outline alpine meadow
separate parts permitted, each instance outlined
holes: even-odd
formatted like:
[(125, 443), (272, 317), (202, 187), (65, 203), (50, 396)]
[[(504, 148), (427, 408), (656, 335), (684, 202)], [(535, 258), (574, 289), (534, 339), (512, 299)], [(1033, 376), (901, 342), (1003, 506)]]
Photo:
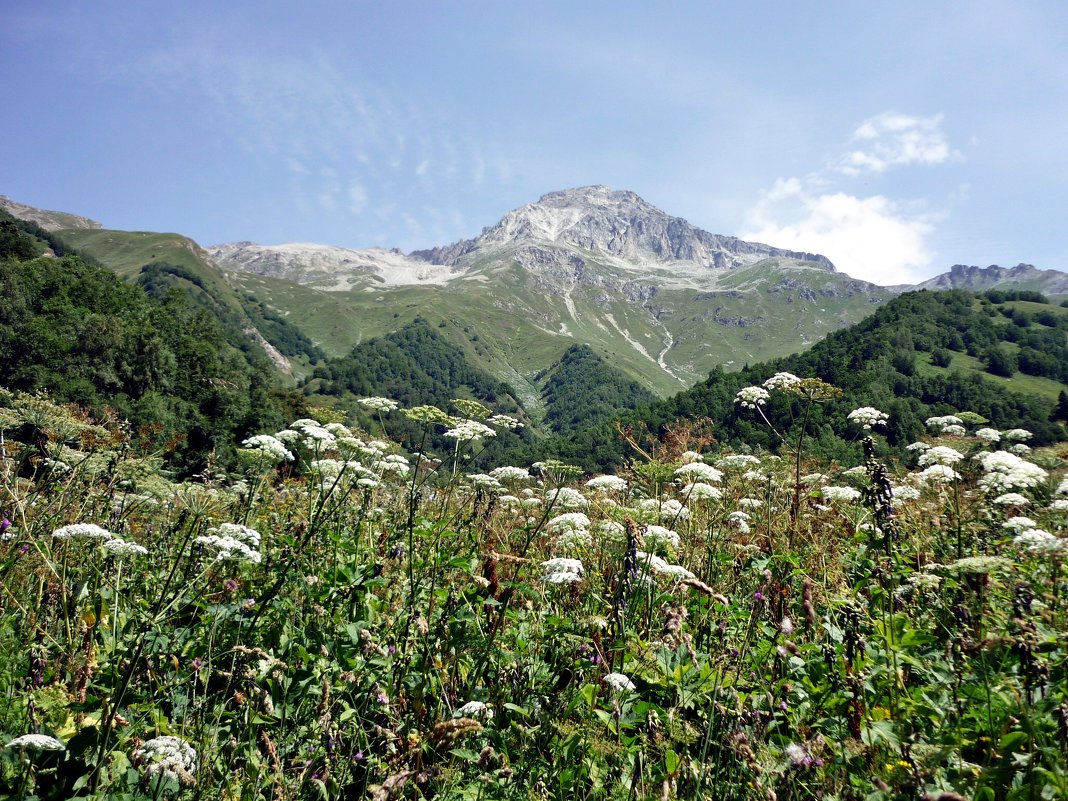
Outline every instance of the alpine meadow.
[(8, 0), (0, 20), (0, 537), (0, 801), (1068, 801), (1068, 4), (1060, 0), (897, 0), (893, 2), (436, 2)]

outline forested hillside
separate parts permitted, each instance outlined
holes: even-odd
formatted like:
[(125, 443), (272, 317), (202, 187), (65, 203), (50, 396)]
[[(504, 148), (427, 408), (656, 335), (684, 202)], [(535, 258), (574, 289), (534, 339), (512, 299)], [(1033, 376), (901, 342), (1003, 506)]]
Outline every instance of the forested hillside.
[(611, 366), (587, 345), (573, 345), (543, 377), (542, 397), (546, 408), (543, 425), (554, 433), (561, 434), (612, 419), (623, 410), (636, 408), (653, 402), (657, 399), (655, 395)]
[[(717, 439), (775, 451), (784, 444), (773, 430), (788, 431), (794, 418), (807, 412), (802, 398), (778, 395), (763, 408), (772, 426), (736, 403), (736, 392), (748, 385), (759, 384), (780, 371), (820, 379), (842, 390), (842, 396), (808, 408), (816, 449), (826, 456), (856, 455), (857, 446), (848, 444), (841, 433), (848, 430), (846, 415), (856, 407), (870, 405), (890, 414), (886, 440), (890, 448), (902, 448), (921, 434), (926, 417), (965, 411), (977, 413), (999, 428), (1028, 428), (1039, 445), (1065, 438), (1065, 428), (1056, 421), (1059, 393), (1066, 389), (1060, 376), (1068, 362), (1068, 310), (1043, 302), (1041, 296), (997, 293), (985, 297), (962, 291), (934, 292), (907, 293), (891, 301), (862, 323), (835, 333), (803, 353), (729, 373), (717, 368), (704, 382), (669, 399), (619, 417), (622, 424), (641, 437), (655, 438), (676, 420), (710, 419)], [(543, 444), (544, 452), (570, 460), (591, 470), (612, 468), (634, 454), (611, 425), (603, 425)]]
[(40, 231), (33, 225), (4, 216), (0, 258), (0, 283), (5, 287), (5, 301), (0, 310), (0, 368), (5, 389), (49, 393), (53, 400), (78, 403), (112, 419), (128, 421), (133, 445), (145, 451), (166, 451), (179, 470), (199, 469), (211, 452), (224, 459), (234, 444), (251, 431), (281, 424), (301, 401), (275, 388), (273, 373), (265, 357), (250, 347), (241, 351), (219, 320), (184, 292), (167, 290), (161, 283), (148, 284), (153, 294), (76, 255), (27, 257), (40, 251)]

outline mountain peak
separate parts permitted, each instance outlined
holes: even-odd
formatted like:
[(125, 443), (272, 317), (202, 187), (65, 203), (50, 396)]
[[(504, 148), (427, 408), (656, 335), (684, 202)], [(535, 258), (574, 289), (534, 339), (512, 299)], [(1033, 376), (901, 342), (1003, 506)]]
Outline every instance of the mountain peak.
[(549, 192), (536, 201), (509, 212), (495, 225), (485, 228), (480, 236), (451, 245), (412, 253), (412, 257), (438, 264), (454, 266), (472, 252), (532, 245), (585, 251), (593, 258), (605, 258), (640, 266), (682, 262), (698, 268), (725, 269), (745, 266), (767, 258), (778, 257), (813, 262), (833, 272), (835, 268), (826, 257), (780, 249), (707, 232), (678, 217), (670, 216), (632, 191), (611, 189), (601, 184)]

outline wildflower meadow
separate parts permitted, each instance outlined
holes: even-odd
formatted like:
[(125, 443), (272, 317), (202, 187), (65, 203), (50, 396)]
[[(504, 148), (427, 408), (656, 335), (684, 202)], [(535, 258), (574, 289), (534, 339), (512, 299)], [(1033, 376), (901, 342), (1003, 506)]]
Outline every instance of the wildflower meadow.
[[(631, 461), (614, 475), (587, 475), (558, 460), (470, 471), (471, 457), (519, 421), (462, 398), (449, 407), (402, 408), (385, 397), (363, 399), (374, 424), (361, 428), (331, 409), (244, 441), (237, 468), (210, 465), (195, 477), (176, 483), (157, 455), (133, 450), (122, 428), (39, 396), (15, 393), (0, 408), (0, 795), (30, 799), (717, 799), (1068, 799), (1068, 483), (1065, 447), (1032, 449), (1025, 429), (1002, 431), (967, 410), (928, 420), (927, 433), (895, 459), (877, 456), (887, 414), (870, 406), (854, 410), (842, 434), (864, 445), (860, 464), (826, 463), (806, 454), (806, 414), (776, 432), (777, 452), (723, 448), (704, 432), (682, 426), (655, 447), (635, 442)], [(790, 392), (807, 408), (837, 396), (830, 384), (783, 373), (738, 393), (737, 408), (759, 426), (769, 397)], [(388, 416), (401, 416), (424, 432), (423, 447), (403, 447), (384, 436)], [(449, 447), (426, 453), (431, 436)]]

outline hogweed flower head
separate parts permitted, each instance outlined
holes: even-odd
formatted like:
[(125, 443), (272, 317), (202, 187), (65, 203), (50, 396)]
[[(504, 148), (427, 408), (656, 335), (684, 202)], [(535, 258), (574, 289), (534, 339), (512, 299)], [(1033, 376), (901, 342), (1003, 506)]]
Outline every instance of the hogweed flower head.
[(590, 489), (601, 492), (626, 491), (628, 485), (626, 480), (618, 476), (612, 475), (601, 475), (591, 479), (586, 482), (585, 486)]
[(357, 402), (366, 409), (382, 413), (391, 412), (399, 407), (399, 403), (388, 398), (371, 396), (359, 399)]
[(735, 403), (739, 404), (742, 408), (755, 409), (759, 406), (765, 405), (770, 396), (767, 390), (758, 386), (750, 386), (737, 391), (735, 399)]
[(944, 465), (952, 465), (956, 464), (964, 459), (964, 455), (955, 449), (947, 446), (935, 446), (927, 449), (919, 456), (918, 463), (921, 466), (927, 466), (935, 464)]
[(605, 675), (602, 680), (614, 693), (632, 692), (636, 690), (636, 686), (630, 678), (622, 673), (614, 672)]
[(691, 481), (701, 480), (707, 483), (714, 483), (722, 480), (723, 474), (721, 471), (710, 465), (700, 462), (690, 462), (676, 469), (673, 473), (677, 476), (683, 477)]
[(179, 737), (164, 735), (145, 741), (134, 753), (134, 760), (140, 764), (147, 778), (162, 777), (176, 782), (184, 786), (194, 785), (197, 766), (197, 755), (191, 745)]
[(119, 558), (134, 556), (146, 555), (148, 552), (146, 548), (138, 544), (122, 539), (114, 538), (104, 542), (103, 547), (112, 555)]
[(1019, 532), (1012, 542), (1017, 546), (1026, 548), (1029, 552), (1049, 554), (1058, 552), (1064, 549), (1067, 542), (1042, 529), (1033, 528)]
[(436, 406), (426, 405), (402, 410), (402, 414), (410, 420), (427, 424), (439, 423), (443, 424), (447, 424), (450, 418), (448, 414)]
[(824, 500), (829, 503), (844, 503), (848, 504), (855, 503), (861, 499), (861, 492), (851, 487), (833, 486), (826, 486), (821, 489)]
[(946, 429), (953, 427), (960, 428), (963, 433), (962, 419), (954, 415), (946, 415), (927, 418), (925, 422), (926, 427), (935, 433), (946, 433)]
[(885, 426), (889, 418), (889, 415), (873, 407), (868, 406), (866, 407), (861, 407), (850, 412), (847, 417), (848, 420), (864, 430), (870, 430), (875, 426)]
[(1034, 487), (1046, 480), (1048, 476), (1047, 471), (1007, 451), (1002, 450), (993, 452), (981, 453), (975, 457), (981, 464), (985, 475), (980, 478), (978, 485), (985, 491), (1002, 493), (1013, 489)]
[(453, 714), (454, 717), (481, 718), (488, 720), (494, 718), (494, 711), (492, 706), (482, 701), (469, 701), (455, 710)]
[(788, 372), (778, 372), (768, 379), (763, 384), (763, 388), (770, 391), (788, 388), (793, 386), (803, 381), (797, 376)]
[(8, 748), (19, 748), (34, 751), (62, 751), (66, 749), (66, 746), (56, 738), (41, 734), (29, 733), (17, 737), (8, 742), (5, 747)]
[(447, 430), (444, 434), (445, 437), (454, 439), (458, 442), (470, 442), (479, 440), (485, 437), (494, 437), (498, 434), (494, 429), (478, 421), (469, 419), (463, 419), (452, 422), (453, 427)]
[(547, 560), (541, 563), (542, 573), (542, 580), (554, 584), (580, 582), (586, 572), (581, 561), (576, 559), (559, 557)]
[(55, 529), (52, 534), (53, 539), (75, 539), (108, 540), (113, 539), (113, 534), (109, 531), (95, 524), (89, 523), (77, 523), (68, 525)]
[(273, 464), (285, 461), (294, 461), (294, 455), (287, 449), (282, 441), (273, 435), (262, 434), (248, 438), (242, 442), (242, 446), (258, 457)]

